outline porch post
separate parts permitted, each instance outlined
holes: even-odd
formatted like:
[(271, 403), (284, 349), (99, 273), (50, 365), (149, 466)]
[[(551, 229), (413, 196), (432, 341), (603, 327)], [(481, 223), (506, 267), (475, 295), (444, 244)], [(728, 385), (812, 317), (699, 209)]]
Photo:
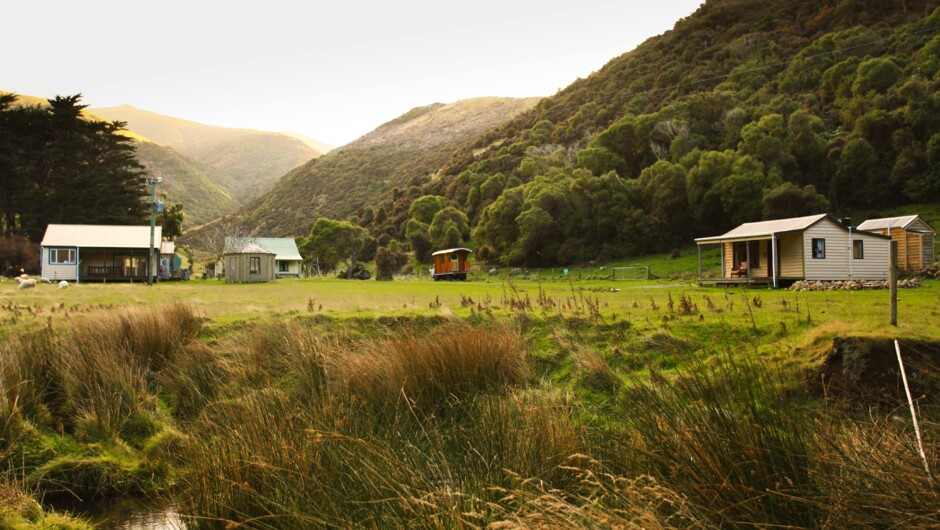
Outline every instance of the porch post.
[(774, 288), (777, 288), (777, 278), (776, 241), (775, 234), (771, 233), (771, 251), (769, 267), (771, 268), (772, 272), (772, 283)]
[(746, 251), (745, 255), (746, 259), (746, 278), (749, 280), (751, 277), (751, 265), (752, 265), (749, 252), (750, 246), (750, 241), (745, 241), (745, 247)]
[(701, 285), (702, 275), (702, 266), (701, 245), (697, 245), (698, 269), (698, 275)]

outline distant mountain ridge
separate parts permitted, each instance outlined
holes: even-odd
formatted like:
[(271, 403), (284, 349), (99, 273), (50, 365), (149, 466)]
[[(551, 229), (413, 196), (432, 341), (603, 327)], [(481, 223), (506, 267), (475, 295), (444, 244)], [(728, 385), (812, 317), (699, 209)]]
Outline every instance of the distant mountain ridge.
[(293, 170), (279, 180), (271, 191), (248, 205), (231, 219), (253, 234), (274, 237), (306, 235), (317, 217), (344, 218), (373, 203), (400, 187), (407, 186), (412, 179), (435, 172), (455, 150), (465, 147), (485, 131), (535, 107), (540, 98), (507, 98), (483, 97), (446, 104), (438, 103), (414, 109), (378, 128), (353, 142)]
[(166, 116), (127, 105), (88, 109), (106, 119), (126, 122), (128, 129), (160, 144), (167, 146), (205, 166), (219, 170), (214, 174), (206, 175), (239, 202), (246, 202), (269, 190), (277, 179), (291, 169), (321, 155), (322, 151), (315, 150), (308, 142), (286, 134), (208, 125), (184, 119)]

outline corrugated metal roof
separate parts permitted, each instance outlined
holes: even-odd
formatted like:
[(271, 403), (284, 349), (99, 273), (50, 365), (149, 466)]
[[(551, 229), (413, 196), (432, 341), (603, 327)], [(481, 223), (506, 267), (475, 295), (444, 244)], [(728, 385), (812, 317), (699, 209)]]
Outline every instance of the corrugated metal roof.
[(827, 217), (827, 214), (817, 214), (817, 215), (766, 221), (749, 223), (745, 223), (720, 236), (697, 238), (696, 241), (711, 241), (729, 239), (742, 239), (756, 237), (768, 237), (774, 234), (805, 230), (823, 218)]
[(244, 253), (239, 250), (247, 244), (256, 245), (267, 251), (263, 253), (274, 253), (276, 260), (295, 261), (302, 261), (303, 259), (293, 238), (259, 238), (249, 237), (245, 238), (225, 237), (225, 253)]
[(257, 238), (254, 242), (262, 247), (276, 254), (276, 260), (298, 261), (302, 261), (303, 259), (293, 238)]
[[(41, 244), (44, 247), (112, 248), (143, 249), (150, 248), (150, 226), (102, 225), (83, 225), (49, 224)], [(155, 225), (153, 239), (155, 248), (159, 245), (162, 238), (162, 227)]]
[(907, 216), (903, 216), (866, 220), (858, 226), (858, 229), (863, 230), (871, 230), (886, 229), (889, 225), (893, 228), (905, 228), (912, 223), (918, 218), (918, 215), (911, 215)]
[(252, 242), (245, 242), (242, 246), (227, 249), (223, 254), (274, 254), (274, 253)]

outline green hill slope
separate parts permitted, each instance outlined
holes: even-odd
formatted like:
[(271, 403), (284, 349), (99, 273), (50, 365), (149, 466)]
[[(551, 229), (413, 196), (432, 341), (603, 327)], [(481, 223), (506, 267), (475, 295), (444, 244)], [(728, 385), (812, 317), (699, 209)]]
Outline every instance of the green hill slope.
[(272, 191), (252, 203), (238, 214), (238, 221), (250, 232), (271, 237), (305, 235), (317, 217), (343, 218), (408, 184), (413, 179), (435, 172), (454, 150), (470, 143), (484, 131), (530, 109), (537, 103), (538, 99), (479, 98), (450, 104), (435, 104), (415, 109), (375, 130), (356, 141), (295, 169), (279, 180)]
[(168, 146), (200, 163), (217, 170), (215, 182), (240, 202), (246, 202), (271, 188), (276, 180), (290, 170), (321, 154), (298, 139), (283, 134), (213, 126), (166, 116), (124, 105), (116, 107), (91, 109), (94, 113), (107, 119), (127, 122), (129, 129), (161, 144)]
[(137, 158), (150, 174), (163, 177), (163, 181), (158, 187), (158, 194), (166, 194), (168, 202), (184, 204), (184, 228), (203, 224), (232, 212), (238, 207), (237, 201), (229, 194), (207, 177), (212, 172), (176, 152), (171, 148), (150, 142), (143, 142), (137, 144)]
[(414, 187), (359, 212), (372, 234), (391, 234), (403, 241), (411, 202), (422, 195), (438, 195), (467, 213), (480, 254), (515, 264), (561, 264), (650, 253), (688, 244), (694, 236), (715, 235), (741, 222), (829, 211), (839, 214), (939, 201), (940, 187), (940, 12), (933, 1), (875, 2), (856, 0), (711, 0), (670, 31), (609, 62), (603, 69), (540, 102), (535, 108), (452, 153), (440, 171), (415, 176)]

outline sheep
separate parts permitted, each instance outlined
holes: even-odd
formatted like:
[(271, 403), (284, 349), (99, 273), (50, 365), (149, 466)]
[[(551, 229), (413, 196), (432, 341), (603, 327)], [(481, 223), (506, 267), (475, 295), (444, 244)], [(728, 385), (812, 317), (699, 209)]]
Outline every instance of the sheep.
[(27, 280), (22, 280), (22, 281), (19, 285), (18, 289), (23, 289), (34, 288), (37, 284), (36, 280), (32, 279), (25, 279)]
[(15, 279), (14, 280), (18, 285), (22, 283), (23, 282), (23, 278), (17, 276), (13, 278)]
[(63, 290), (68, 288), (69, 287), (69, 283), (67, 281), (63, 280), (61, 281), (60, 281), (58, 285), (58, 289)]
[(40, 278), (40, 282), (43, 283), (47, 284), (51, 284), (53, 283), (50, 279), (46, 278), (42, 277), (44, 278)]

